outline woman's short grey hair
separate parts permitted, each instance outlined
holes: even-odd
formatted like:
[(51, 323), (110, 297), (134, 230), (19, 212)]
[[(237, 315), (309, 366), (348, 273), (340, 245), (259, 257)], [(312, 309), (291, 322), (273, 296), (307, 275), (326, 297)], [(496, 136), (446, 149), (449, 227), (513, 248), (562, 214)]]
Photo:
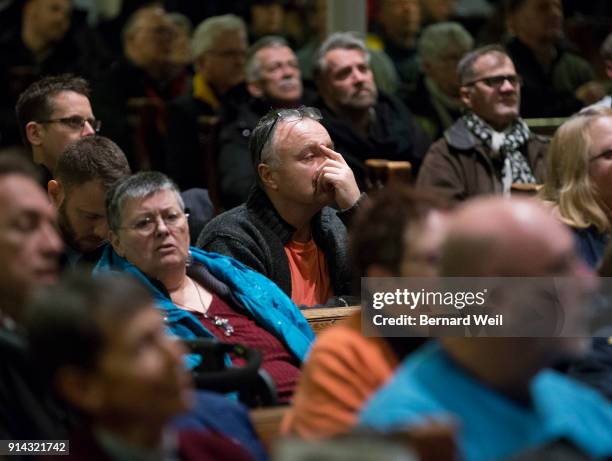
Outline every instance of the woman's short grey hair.
[(370, 53), (367, 48), (363, 39), (355, 32), (337, 32), (330, 35), (320, 46), (317, 53), (313, 71), (315, 78), (323, 74), (327, 69), (327, 64), (325, 57), (327, 53), (335, 49), (352, 49), (361, 51), (365, 54), (366, 62), (369, 66), (370, 60)]
[(429, 26), (424, 29), (418, 41), (418, 53), (422, 60), (426, 62), (434, 62), (445, 56), (445, 52), (449, 50), (459, 50), (466, 52), (472, 49), (474, 44), (474, 40), (470, 33), (460, 24), (456, 22), (441, 22)]
[(206, 19), (198, 25), (193, 35), (191, 44), (192, 52), (192, 59), (196, 59), (200, 57), (205, 53), (211, 50), (214, 46), (217, 36), (226, 32), (235, 32), (244, 34), (245, 38), (247, 35), (247, 30), (244, 21), (238, 16), (231, 14), (216, 16)]
[(146, 171), (129, 176), (116, 182), (106, 195), (106, 207), (108, 223), (110, 230), (117, 233), (122, 224), (122, 220), (121, 216), (123, 207), (127, 199), (138, 198), (145, 198), (162, 191), (167, 190), (174, 192), (180, 208), (184, 211), (185, 206), (178, 187), (172, 180), (162, 173), (153, 171)]
[(280, 36), (265, 36), (256, 41), (249, 49), (247, 55), (245, 69), (246, 82), (254, 82), (260, 80), (261, 70), (261, 62), (256, 56), (260, 50), (268, 48), (277, 48), (290, 47), (286, 39)]

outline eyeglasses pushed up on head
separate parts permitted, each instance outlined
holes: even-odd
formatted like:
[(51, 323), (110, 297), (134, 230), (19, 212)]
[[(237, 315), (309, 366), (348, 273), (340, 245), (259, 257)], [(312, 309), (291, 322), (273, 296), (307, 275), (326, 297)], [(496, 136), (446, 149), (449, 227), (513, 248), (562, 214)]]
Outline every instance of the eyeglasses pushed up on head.
[(278, 111), (273, 114), (268, 114), (266, 117), (273, 115), (274, 119), (267, 128), (263, 137), (263, 141), (258, 151), (256, 163), (266, 162), (262, 158), (262, 153), (265, 147), (270, 142), (270, 138), (279, 120), (289, 120), (291, 119), (300, 120), (304, 118), (309, 118), (318, 121), (323, 118), (320, 111), (316, 108), (312, 107), (303, 106), (295, 109), (283, 109)]

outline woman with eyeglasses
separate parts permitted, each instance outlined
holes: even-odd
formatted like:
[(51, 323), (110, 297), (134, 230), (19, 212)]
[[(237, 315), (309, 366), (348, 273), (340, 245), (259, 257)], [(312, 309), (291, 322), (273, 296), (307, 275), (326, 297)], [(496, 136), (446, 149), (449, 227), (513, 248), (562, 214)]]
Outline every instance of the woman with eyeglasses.
[(600, 107), (585, 110), (571, 118), (558, 128), (551, 142), (547, 160), (547, 178), (539, 196), (550, 203), (554, 211), (564, 223), (570, 226), (574, 234), (578, 252), (591, 267), (597, 267), (600, 262), (610, 235), (612, 219), (612, 109)]
[(128, 272), (136, 276), (152, 293), (171, 333), (181, 338), (214, 337), (223, 342), (240, 343), (260, 350), (263, 356), (262, 367), (275, 382), (280, 402), (289, 400), (299, 374), (299, 367), (314, 337), (313, 332), (299, 310), (283, 291), (267, 278), (229, 257), (203, 251), (189, 245), (189, 229), (182, 199), (175, 184), (163, 174), (156, 172), (141, 172), (118, 182), (107, 194), (107, 210), (112, 248), (108, 248), (97, 265), (94, 273), (112, 270)]

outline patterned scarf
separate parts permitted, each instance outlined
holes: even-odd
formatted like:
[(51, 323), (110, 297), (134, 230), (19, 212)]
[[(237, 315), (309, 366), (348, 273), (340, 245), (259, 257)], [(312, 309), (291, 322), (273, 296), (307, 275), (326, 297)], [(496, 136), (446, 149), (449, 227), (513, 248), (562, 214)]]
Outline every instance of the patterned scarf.
[(502, 171), (501, 169), (504, 193), (508, 194), (513, 183), (535, 184), (537, 182), (530, 166), (525, 156), (521, 153), (520, 149), (527, 143), (530, 133), (529, 129), (523, 120), (519, 118), (506, 130), (501, 133), (496, 131), (480, 118), (472, 112), (468, 112), (462, 117), (465, 123), (472, 134), (483, 142), (490, 150), (492, 159), (503, 161)]

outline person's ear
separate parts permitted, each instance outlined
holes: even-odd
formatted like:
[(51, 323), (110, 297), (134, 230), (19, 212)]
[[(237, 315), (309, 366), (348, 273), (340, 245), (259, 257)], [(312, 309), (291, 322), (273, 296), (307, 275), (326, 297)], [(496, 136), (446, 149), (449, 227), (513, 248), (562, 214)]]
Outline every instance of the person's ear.
[(109, 240), (115, 252), (121, 257), (125, 257), (125, 250), (121, 241), (119, 237), (116, 233), (111, 230), (109, 230)]
[(251, 82), (248, 82), (247, 85), (248, 92), (255, 98), (260, 99), (262, 99), (264, 95), (263, 96), (263, 91), (261, 87), (260, 86), (259, 82), (255, 81)]
[(96, 377), (95, 373), (82, 370), (72, 366), (66, 366), (58, 370), (54, 378), (54, 386), (61, 397), (77, 408), (90, 415), (94, 415), (104, 408), (104, 401), (103, 392)]
[(59, 208), (63, 202), (65, 198), (65, 192), (63, 186), (57, 180), (53, 179), (48, 182), (47, 186), (47, 190), (49, 198), (56, 208)]
[(31, 121), (26, 124), (25, 129), (26, 136), (29, 143), (33, 146), (38, 146), (42, 144), (42, 132), (43, 128), (41, 124)]
[(467, 86), (461, 86), (460, 89), (460, 98), (463, 103), (468, 109), (472, 109), (472, 104), (471, 97), (473, 89), (471, 87)]
[(260, 163), (257, 168), (260, 179), (264, 186), (273, 190), (278, 190), (278, 184), (275, 176), (273, 171), (268, 164), (264, 163)]

